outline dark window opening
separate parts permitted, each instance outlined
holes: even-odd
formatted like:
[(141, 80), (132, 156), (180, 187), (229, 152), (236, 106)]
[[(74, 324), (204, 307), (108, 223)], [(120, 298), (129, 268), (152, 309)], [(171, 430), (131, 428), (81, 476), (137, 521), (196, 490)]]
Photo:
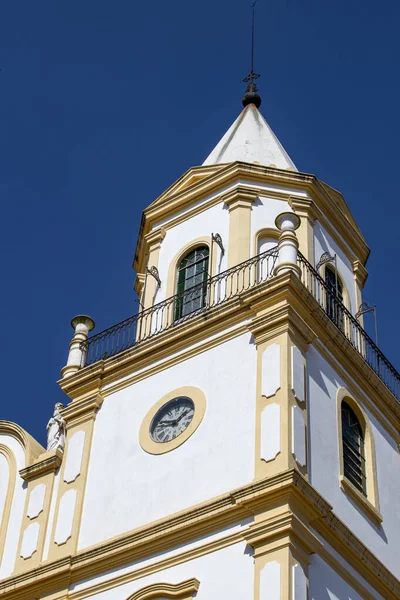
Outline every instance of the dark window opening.
[(366, 496), (365, 452), (364, 443), (364, 433), (359, 421), (353, 410), (346, 402), (342, 402), (341, 410), (342, 424), (343, 463), (345, 477), (361, 492)]
[(174, 320), (178, 320), (188, 315), (205, 307), (206, 303), (208, 270), (209, 260), (209, 248), (204, 246), (195, 249), (185, 256), (178, 266), (178, 272), (175, 309)]
[(327, 287), (326, 302), (326, 311), (328, 316), (335, 324), (339, 328), (343, 331), (344, 329), (344, 314), (342, 306), (343, 302), (343, 286), (339, 278), (334, 270), (328, 267), (325, 269), (325, 282)]

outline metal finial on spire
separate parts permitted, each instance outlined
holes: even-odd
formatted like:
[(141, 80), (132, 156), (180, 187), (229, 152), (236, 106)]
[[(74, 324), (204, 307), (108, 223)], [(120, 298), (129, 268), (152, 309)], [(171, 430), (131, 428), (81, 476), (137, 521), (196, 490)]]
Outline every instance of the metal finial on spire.
[(252, 33), (251, 56), (251, 69), (249, 75), (243, 79), (243, 82), (248, 83), (245, 94), (242, 99), (243, 106), (245, 107), (249, 104), (253, 103), (258, 109), (261, 104), (261, 98), (257, 92), (258, 90), (255, 80), (261, 76), (254, 72), (254, 49), (255, 27), (255, 7), (258, 0), (254, 0), (252, 7)]

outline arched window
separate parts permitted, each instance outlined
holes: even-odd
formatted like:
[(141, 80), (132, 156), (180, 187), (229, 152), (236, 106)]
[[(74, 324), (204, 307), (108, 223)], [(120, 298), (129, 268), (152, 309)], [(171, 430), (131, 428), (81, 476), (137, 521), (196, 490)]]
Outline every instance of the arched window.
[[(279, 231), (277, 231), (277, 235), (275, 235), (273, 230), (262, 230), (257, 236), (257, 255), (260, 256), (278, 245)], [(258, 266), (257, 281), (261, 282), (266, 280), (272, 276), (276, 262), (276, 257), (272, 255), (267, 255), (259, 259)]]
[(343, 400), (341, 406), (342, 430), (343, 458), (343, 466), (344, 476), (361, 492), (366, 496), (366, 479), (365, 456), (364, 431), (357, 416), (350, 406)]
[(344, 330), (344, 316), (341, 304), (343, 304), (343, 286), (341, 281), (335, 270), (327, 266), (325, 270), (325, 281), (327, 288), (326, 310), (329, 317), (340, 329)]
[(200, 246), (191, 251), (183, 258), (178, 267), (177, 286), (176, 292), (177, 296), (175, 307), (175, 321), (185, 316), (203, 308), (206, 303), (209, 256), (209, 250), (207, 246)]

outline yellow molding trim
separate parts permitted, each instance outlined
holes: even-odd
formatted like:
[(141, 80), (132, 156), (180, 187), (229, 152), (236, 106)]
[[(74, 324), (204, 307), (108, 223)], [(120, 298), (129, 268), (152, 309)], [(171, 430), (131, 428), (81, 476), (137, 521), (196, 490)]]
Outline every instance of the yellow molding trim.
[(256, 232), (253, 236), (253, 252), (252, 256), (256, 256), (259, 254), (259, 250), (258, 246), (261, 239), (264, 238), (270, 238), (274, 239), (278, 243), (280, 232), (278, 229), (271, 227), (266, 227), (258, 230)]
[(67, 424), (67, 428), (80, 425), (94, 418), (103, 401), (103, 397), (99, 392), (87, 398), (83, 399), (78, 403), (71, 403), (62, 410), (62, 415)]
[(4, 420), (0, 420), (0, 435), (10, 436), (17, 440), (21, 444), (25, 451), (26, 464), (29, 464), (40, 455), (44, 453), (45, 449), (27, 432), (21, 427), (15, 423)]
[(146, 276), (144, 273), (137, 273), (136, 276), (134, 284), (134, 289), (138, 295), (140, 297), (142, 293), (145, 280)]
[(314, 200), (307, 198), (299, 198), (291, 195), (288, 201), (289, 205), (300, 218), (300, 226), (297, 233), (298, 242), (302, 252), (311, 264), (315, 264), (314, 255), (314, 223), (319, 218), (323, 220), (323, 216), (320, 210), (316, 206)]
[(161, 226), (160, 228), (152, 230), (152, 231), (147, 234), (146, 233), (145, 239), (147, 247), (154, 246), (155, 246), (159, 247), (164, 239), (166, 234), (166, 232)]
[[(324, 499), (304, 478), (300, 473), (293, 469), (250, 484), (219, 497), (108, 541), (59, 560), (44, 563), (36, 568), (0, 581), (0, 592), (5, 600), (21, 598), (28, 588), (31, 594), (36, 589), (47, 589), (50, 585), (54, 589), (65, 580), (66, 571), (69, 571), (69, 585), (166, 550), (237, 522), (252, 515), (268, 516), (268, 512), (275, 507), (288, 505), (298, 520), (293, 528), (293, 535), (298, 538), (303, 529), (303, 525), (312, 526), (340, 554), (345, 555), (348, 563), (359, 572), (381, 594), (389, 600), (397, 600), (400, 590), (400, 583), (387, 569), (332, 511), (332, 507)], [(270, 540), (276, 538), (276, 528), (272, 527), (270, 531)], [(268, 539), (267, 531), (257, 533)], [(246, 539), (246, 530), (241, 532), (242, 540)], [(313, 537), (308, 537), (311, 542), (310, 550), (315, 541)], [(283, 518), (283, 528), (288, 531)]]
[(224, 203), (228, 206), (229, 212), (229, 227), (227, 257), (227, 266), (230, 268), (250, 258), (251, 250), (251, 217), (252, 203), (257, 200), (257, 194), (250, 190), (242, 186), (238, 186), (233, 190), (223, 196)]
[(28, 482), (36, 478), (40, 478), (50, 473), (54, 472), (58, 469), (62, 462), (63, 454), (60, 450), (56, 449), (40, 456), (31, 464), (19, 471), (21, 478)]
[[(318, 538), (311, 532), (307, 523), (302, 521), (293, 511), (289, 505), (282, 511), (275, 515), (276, 511), (271, 511), (272, 516), (268, 518), (268, 512), (263, 515), (261, 520), (250, 525), (244, 533), (244, 537), (247, 543), (254, 548), (254, 559), (282, 547), (289, 545), (293, 545), (297, 548), (297, 553), (302, 556), (302, 561), (304, 565), (309, 563), (309, 555), (316, 552), (319, 544)], [(318, 514), (316, 510), (314, 516)]]
[[(255, 184), (290, 185), (292, 189), (286, 196), (286, 200), (294, 196), (293, 189), (298, 188), (308, 193), (320, 212), (320, 220), (323, 225), (345, 252), (353, 260), (360, 260), (364, 264), (369, 254), (369, 250), (341, 194), (325, 184), (312, 175), (245, 163), (236, 162), (221, 166), (219, 170), (202, 179), (197, 183), (190, 187), (168, 196), (163, 195), (146, 209), (143, 214), (141, 231), (139, 235), (134, 268), (142, 271), (139, 259), (141, 253), (142, 237), (144, 233), (150, 231), (156, 222), (185, 208), (189, 205), (212, 193), (216, 193), (239, 179), (246, 178), (250, 185)], [(343, 220), (343, 214), (348, 217)]]
[[(39, 478), (34, 477), (27, 482), (27, 493), (25, 499), (25, 503), (19, 537), (18, 550), (15, 564), (14, 573), (16, 574), (29, 568), (30, 569), (35, 567), (41, 563), (42, 559), (48, 523), (51, 502), (53, 495), (54, 479), (54, 470), (47, 470)], [(39, 532), (36, 549), (30, 556), (25, 558), (21, 556), (22, 541), (26, 530), (33, 521), (39, 524)], [(32, 517), (28, 516), (28, 509), (32, 493), (38, 485), (45, 485), (45, 494), (42, 509), (37, 516)]]
[[(75, 408), (72, 403), (65, 409), (68, 413), (63, 415), (67, 422), (67, 435), (65, 452), (68, 456), (69, 446), (74, 434), (84, 432), (84, 442), (82, 450), (80, 469), (73, 481), (66, 481), (64, 477), (66, 462), (62, 466), (60, 472), (60, 480), (51, 533), (49, 552), (49, 560), (55, 560), (61, 556), (74, 554), (77, 549), (82, 516), (88, 470), (89, 466), (94, 424), (98, 408), (102, 405), (103, 397), (98, 394), (93, 397), (83, 401), (85, 412), (79, 410), (79, 403)], [(60, 508), (60, 502), (63, 496), (71, 490), (75, 491), (76, 499), (70, 533), (66, 540), (56, 541), (56, 534)]]
[(296, 196), (291, 195), (288, 199), (289, 206), (293, 209), (295, 213), (302, 217), (309, 219), (312, 223), (322, 217), (321, 212), (315, 204), (315, 203), (312, 199)]
[(359, 260), (356, 260), (352, 263), (355, 280), (360, 289), (363, 289), (364, 286), (368, 276), (368, 272), (366, 269)]
[[(181, 362), (233, 339), (247, 332), (247, 327), (245, 323), (230, 330), (223, 332), (220, 336), (205, 340), (201, 345), (190, 347), (184, 352), (174, 354), (170, 357), (167, 355), (164, 362), (154, 365), (150, 364), (148, 369), (139, 373), (135, 372), (123, 381), (117, 380), (109, 385), (106, 389), (102, 389), (103, 396), (106, 397), (137, 382), (149, 377)], [(147, 366), (147, 361), (143, 361), (137, 369)], [(194, 345), (198, 340), (195, 336), (190, 340)]]
[[(218, 307), (210, 313), (200, 314), (196, 317), (181, 324), (175, 328), (171, 328), (110, 359), (99, 361), (79, 371), (71, 377), (59, 380), (58, 383), (63, 391), (75, 402), (95, 393), (101, 388), (102, 395), (108, 395), (114, 391), (131, 385), (130, 380), (136, 381), (149, 376), (136, 371), (149, 367), (159, 370), (163, 370), (165, 365), (175, 364), (202, 351), (201, 341), (209, 348), (240, 335), (246, 331), (246, 323), (240, 323), (243, 319), (243, 308), (238, 298), (229, 301), (229, 306)], [(167, 360), (161, 365), (151, 365), (163, 359)], [(220, 338), (213, 338), (220, 333)], [(246, 306), (245, 313), (249, 310)], [(200, 346), (193, 347), (196, 343)]]
[(159, 205), (161, 203), (167, 203), (170, 197), (175, 196), (177, 192), (181, 192), (182, 190), (200, 182), (203, 178), (209, 177), (217, 173), (227, 165), (222, 165), (202, 166), (191, 167), (162, 193), (160, 196), (149, 205), (149, 209)]
[(192, 597), (199, 589), (200, 583), (197, 579), (193, 578), (177, 584), (158, 583), (147, 586), (141, 590), (140, 590), (129, 596), (127, 600), (149, 600), (153, 598), (178, 598), (182, 600), (186, 600)]
[(139, 568), (105, 581), (93, 585), (80, 591), (70, 593), (67, 600), (83, 600), (87, 598), (88, 594), (93, 595), (119, 586), (155, 573), (189, 561), (222, 549), (237, 543), (243, 542), (243, 531), (232, 533), (211, 542), (207, 542), (189, 550), (184, 550), (181, 552)]
[(276, 336), (283, 333), (290, 333), (297, 338), (299, 338), (301, 343), (301, 349), (303, 350), (316, 339), (317, 335), (311, 327), (309, 323), (305, 322), (292, 305), (286, 303), (276, 307), (273, 312), (261, 314), (251, 320), (248, 324), (248, 328), (255, 340), (256, 344), (260, 344), (270, 340)]
[[(168, 269), (165, 298), (170, 298), (177, 293), (177, 289), (178, 269), (181, 262), (189, 252), (199, 247), (207, 247), (209, 251), (208, 276), (211, 277), (216, 274), (218, 257), (216, 252), (212, 253), (211, 251), (212, 243), (211, 235), (209, 236), (200, 236), (194, 239), (183, 246), (179, 250), (171, 260)], [(173, 306), (172, 304), (169, 310), (173, 311)], [(168, 319), (172, 319), (171, 315)]]
[(224, 193), (219, 196), (220, 201), (221, 201), (228, 206), (230, 211), (238, 203), (242, 203), (242, 205), (246, 207), (250, 205), (257, 200), (259, 195), (257, 191), (250, 187), (243, 185), (239, 184), (234, 188)]
[[(292, 321), (296, 326), (299, 321), (304, 321), (315, 334), (313, 344), (329, 363), (346, 382), (349, 389), (354, 387), (355, 382), (363, 391), (363, 401), (366, 406), (396, 440), (400, 438), (399, 434), (400, 424), (400, 404), (359, 353), (323, 311), (316, 300), (295, 275), (287, 275), (270, 280), (270, 286), (277, 285), (279, 278), (282, 283), (281, 293), (276, 289), (276, 295), (271, 291), (252, 303), (253, 312), (260, 312), (267, 307), (271, 308), (270, 319), (274, 319), (274, 311), (281, 311), (280, 297), (289, 307), (289, 314), (297, 315), (297, 321)], [(246, 295), (242, 295), (242, 305), (247, 303)], [(288, 284), (285, 290), (284, 280)]]
[[(395, 398), (352, 345), (323, 311), (312, 295), (295, 275), (288, 273), (271, 279), (245, 292), (220, 306), (194, 318), (176, 328), (172, 328), (116, 356), (84, 368), (71, 377), (59, 381), (61, 388), (78, 404), (102, 386), (107, 386), (103, 393), (107, 395), (148, 376), (153, 368), (157, 372), (205, 350), (200, 342), (214, 346), (226, 340), (242, 334), (248, 326), (254, 335), (258, 317), (266, 322), (261, 327), (266, 340), (270, 336), (269, 331), (276, 333), (278, 324), (282, 332), (290, 327), (302, 335), (308, 343), (312, 342), (316, 348), (343, 379), (350, 390), (356, 384), (362, 392), (362, 401), (368, 409), (398, 443), (400, 439), (400, 405)], [(226, 332), (218, 339), (206, 339), (234, 326), (238, 328)], [(171, 357), (174, 353), (187, 348), (187, 352)], [(151, 370), (141, 373), (136, 372), (148, 366)], [(198, 347), (186, 348), (198, 342)], [(153, 363), (168, 359), (153, 367)]]
[(9, 520), (15, 489), (17, 473), (17, 465), (15, 456), (12, 450), (7, 446), (3, 444), (0, 444), (0, 452), (5, 458), (7, 462), (9, 470), (9, 476), (6, 495), (2, 513), (0, 516), (0, 565), (2, 561)]
[(340, 485), (342, 490), (348, 495), (376, 526), (380, 527), (379, 526), (383, 521), (383, 516), (375, 506), (344, 476), (340, 476)]

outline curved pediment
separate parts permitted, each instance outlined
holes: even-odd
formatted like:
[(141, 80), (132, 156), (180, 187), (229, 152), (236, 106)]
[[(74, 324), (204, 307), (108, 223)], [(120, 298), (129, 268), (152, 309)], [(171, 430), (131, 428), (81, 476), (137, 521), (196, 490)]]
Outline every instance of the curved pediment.
[(200, 583), (197, 579), (193, 578), (177, 584), (162, 583), (158, 583), (147, 586), (131, 595), (127, 600), (148, 600), (152, 599), (162, 600), (171, 598), (183, 600), (188, 600), (199, 590)]

